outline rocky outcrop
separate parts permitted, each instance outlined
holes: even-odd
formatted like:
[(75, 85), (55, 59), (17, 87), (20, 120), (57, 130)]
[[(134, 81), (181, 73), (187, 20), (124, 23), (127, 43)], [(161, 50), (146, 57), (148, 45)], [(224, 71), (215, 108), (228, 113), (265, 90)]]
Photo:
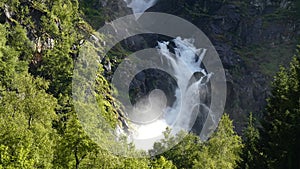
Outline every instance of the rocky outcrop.
[[(270, 83), (273, 76), (278, 69), (279, 65), (277, 62), (271, 63), (277, 58), (270, 51), (268, 56), (262, 52), (264, 50), (279, 50), (276, 48), (296, 48), (294, 43), (295, 37), (299, 37), (297, 19), (288, 13), (292, 9), (291, 1), (284, 0), (278, 1), (253, 0), (249, 3), (233, 1), (228, 2), (215, 0), (214, 1), (196, 0), (185, 2), (178, 0), (160, 0), (156, 5), (149, 10), (155, 12), (165, 12), (182, 17), (190, 21), (200, 28), (211, 40), (219, 54), (225, 69), (227, 77), (228, 95), (226, 110), (233, 118), (238, 131), (241, 131), (245, 123), (246, 115), (251, 112), (260, 118), (266, 104), (266, 99), (269, 94)], [(283, 65), (287, 64), (293, 55), (293, 53), (286, 53), (282, 62)], [(256, 48), (262, 48), (262, 51), (256, 53)], [(264, 64), (273, 66), (268, 67), (264, 67)], [(262, 71), (265, 69), (269, 71)]]
[[(169, 13), (186, 19), (198, 26), (211, 40), (219, 54), (225, 69), (227, 78), (227, 89), (228, 97), (225, 111), (230, 114), (234, 121), (237, 130), (240, 132), (245, 124), (245, 121), (248, 113), (253, 112), (257, 117), (261, 117), (266, 103), (266, 99), (269, 94), (270, 84), (273, 76), (278, 69), (279, 64), (287, 64), (293, 55), (293, 51), (296, 46), (295, 40), (300, 34), (299, 27), (300, 25), (293, 13), (293, 8), (292, 1), (284, 0), (252, 0), (248, 2), (229, 0), (230, 1), (216, 0), (191, 0), (187, 1), (177, 0), (159, 0), (156, 5), (147, 11)], [(166, 37), (155, 35), (133, 36), (122, 43), (127, 50), (133, 51), (137, 51), (147, 47), (155, 47), (157, 40), (170, 40)], [(108, 10), (107, 14), (114, 17), (121, 16), (132, 13), (126, 6), (125, 1), (109, 1), (101, 0), (102, 9)], [(137, 86), (143, 86), (143, 80), (135, 82)], [(112, 61), (112, 67), (116, 64)]]

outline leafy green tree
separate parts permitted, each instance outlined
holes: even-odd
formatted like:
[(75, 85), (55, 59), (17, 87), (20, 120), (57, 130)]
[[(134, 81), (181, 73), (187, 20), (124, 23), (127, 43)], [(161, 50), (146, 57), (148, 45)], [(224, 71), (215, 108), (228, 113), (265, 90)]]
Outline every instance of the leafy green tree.
[(0, 168), (6, 169), (6, 168), (10, 169), (17, 168), (17, 169), (26, 168), (24, 169), (34, 168), (35, 159), (30, 155), (34, 142), (33, 138), (33, 134), (27, 128), (27, 124), (25, 119), (24, 121), (24, 115), (20, 114), (16, 114), (13, 118), (9, 117), (4, 118), (2, 112), (1, 114), (0, 127), (1, 131), (0, 136), (1, 137), (0, 142)]
[[(189, 134), (182, 132), (175, 136), (172, 135), (169, 128), (164, 134), (165, 138), (158, 142), (154, 144), (154, 147), (150, 154), (157, 154), (160, 152), (162, 152), (161, 156), (157, 156), (156, 159), (157, 161), (162, 156), (173, 163), (177, 168), (195, 168), (199, 169), (214, 168), (233, 168), (237, 167), (238, 162), (241, 160), (240, 156), (243, 146), (241, 137), (236, 134), (233, 130), (232, 120), (231, 122), (228, 115), (224, 115), (220, 122), (217, 130), (207, 142), (201, 142), (199, 137), (191, 133)], [(172, 149), (168, 150), (169, 146)], [(180, 141), (178, 144), (178, 139)]]
[(212, 169), (223, 168), (232, 169), (237, 167), (237, 163), (241, 160), (240, 155), (243, 146), (241, 137), (236, 134), (233, 130), (233, 126), (231, 121), (228, 115), (224, 115), (220, 122), (217, 130), (201, 150), (198, 156), (194, 161), (194, 165), (193, 168), (202, 169)]
[(57, 145), (56, 156), (54, 161), (55, 165), (55, 168), (74, 168), (78, 169), (79, 168), (81, 163), (88, 155), (94, 151), (97, 151), (97, 145), (91, 140), (89, 138), (85, 133), (75, 115), (72, 115), (68, 120), (65, 132), (64, 131), (63, 137), (60, 138), (58, 143)]
[(161, 156), (159, 158), (155, 159), (152, 163), (150, 167), (152, 169), (177, 169), (177, 168), (172, 162), (172, 161), (167, 160), (165, 157)]
[(0, 94), (0, 133), (1, 161), (0, 166), (4, 168), (52, 168), (53, 150), (53, 145), (55, 144), (56, 136), (55, 132), (52, 128), (52, 122), (56, 117), (55, 110), (57, 103), (54, 97), (46, 93), (49, 83), (41, 78), (35, 78), (28, 74), (26, 67), (20, 57), (22, 54), (16, 46), (11, 46), (7, 40), (9, 34), (6, 30), (7, 26), (0, 25), (0, 57), (1, 73)]
[[(13, 80), (13, 85), (0, 93), (1, 97), (0, 103), (1, 105), (0, 109), (1, 115), (0, 113), (1, 118), (0, 145), (5, 146), (5, 152), (9, 153), (11, 162), (15, 164), (13, 159), (22, 156), (22, 161), (26, 159), (33, 162), (34, 167), (51, 168), (53, 156), (53, 147), (55, 143), (56, 137), (55, 131), (52, 128), (52, 122), (56, 117), (55, 111), (56, 103), (56, 99), (46, 93), (44, 88), (46, 83), (41, 79), (35, 79), (31, 76), (25, 73), (23, 74), (16, 74)], [(14, 167), (21, 168), (26, 166), (19, 165)], [(7, 128), (8, 125), (12, 128)]]
[[(180, 132), (176, 137), (172, 135), (170, 129), (168, 129), (164, 134), (165, 138), (159, 142), (154, 144), (154, 151), (149, 153), (154, 153), (158, 154), (162, 151), (162, 156), (171, 161), (178, 168), (192, 168), (194, 159), (196, 158), (202, 145), (201, 141), (199, 137), (193, 134), (188, 134), (184, 132)], [(159, 160), (160, 156), (159, 155), (157, 160)]]

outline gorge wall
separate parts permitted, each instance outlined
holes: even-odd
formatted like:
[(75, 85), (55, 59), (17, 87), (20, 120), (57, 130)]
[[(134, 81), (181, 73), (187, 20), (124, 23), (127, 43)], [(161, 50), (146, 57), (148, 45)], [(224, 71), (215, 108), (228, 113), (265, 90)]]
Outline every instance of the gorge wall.
[[(198, 27), (207, 35), (214, 45), (219, 54), (225, 69), (227, 78), (227, 90), (228, 94), (225, 112), (229, 114), (234, 121), (237, 131), (241, 131), (245, 123), (247, 115), (251, 112), (260, 119), (266, 103), (266, 99), (269, 94), (269, 90), (272, 78), (279, 69), (280, 64), (284, 66), (292, 59), (300, 33), (300, 24), (296, 17), (298, 12), (293, 1), (281, 0), (253, 0), (245, 2), (232, 0), (225, 1), (217, 0), (210, 1), (206, 0), (158, 0), (155, 5), (147, 10), (153, 12), (162, 12), (172, 14), (186, 19), (194, 24)], [(100, 0), (98, 8), (108, 16), (104, 20), (111, 20), (117, 17), (132, 13), (132, 11), (125, 2), (116, 0), (110, 1)], [(156, 36), (139, 36), (128, 39), (123, 43), (123, 47), (128, 50), (135, 51), (144, 48), (148, 46), (153, 47), (157, 45), (155, 42), (160, 38)], [(120, 58), (124, 58), (124, 54), (119, 53)], [(132, 44), (140, 44), (135, 46)]]

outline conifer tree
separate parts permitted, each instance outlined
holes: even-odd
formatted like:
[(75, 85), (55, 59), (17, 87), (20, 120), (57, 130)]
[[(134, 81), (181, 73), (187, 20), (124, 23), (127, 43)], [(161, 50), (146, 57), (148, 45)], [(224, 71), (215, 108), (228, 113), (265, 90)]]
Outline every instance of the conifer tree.
[(244, 134), (244, 145), (242, 155), (241, 154), (242, 160), (239, 165), (239, 168), (244, 169), (250, 169), (255, 168), (257, 169), (266, 167), (264, 161), (265, 161), (263, 151), (262, 153), (260, 142), (260, 134), (258, 129), (256, 128), (255, 123), (256, 121), (251, 112), (248, 119), (248, 125), (243, 134)]
[(282, 67), (279, 72), (275, 77), (274, 81), (272, 85), (272, 96), (268, 100), (266, 119), (266, 123), (265, 127), (266, 133), (266, 137), (264, 137), (264, 141), (267, 145), (265, 149), (268, 160), (268, 164), (270, 168), (300, 168), (300, 162), (299, 164), (300, 154), (300, 144), (299, 146), (300, 138), (300, 71), (300, 67), (299, 58), (300, 54), (298, 50), (297, 55), (292, 61), (288, 69)]

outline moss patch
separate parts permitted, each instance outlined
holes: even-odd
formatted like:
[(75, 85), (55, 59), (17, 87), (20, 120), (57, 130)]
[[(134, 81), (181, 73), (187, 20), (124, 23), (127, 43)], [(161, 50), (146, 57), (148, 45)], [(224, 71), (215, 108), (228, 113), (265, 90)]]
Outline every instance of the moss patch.
[(284, 66), (288, 64), (295, 53), (296, 41), (293, 41), (289, 42), (282, 43), (266, 42), (258, 45), (254, 45), (247, 47), (245, 47), (239, 50), (234, 50), (242, 57), (246, 64), (250, 69), (257, 70), (265, 75), (269, 76), (270, 77), (274, 76), (275, 74), (279, 69), (280, 65)]

